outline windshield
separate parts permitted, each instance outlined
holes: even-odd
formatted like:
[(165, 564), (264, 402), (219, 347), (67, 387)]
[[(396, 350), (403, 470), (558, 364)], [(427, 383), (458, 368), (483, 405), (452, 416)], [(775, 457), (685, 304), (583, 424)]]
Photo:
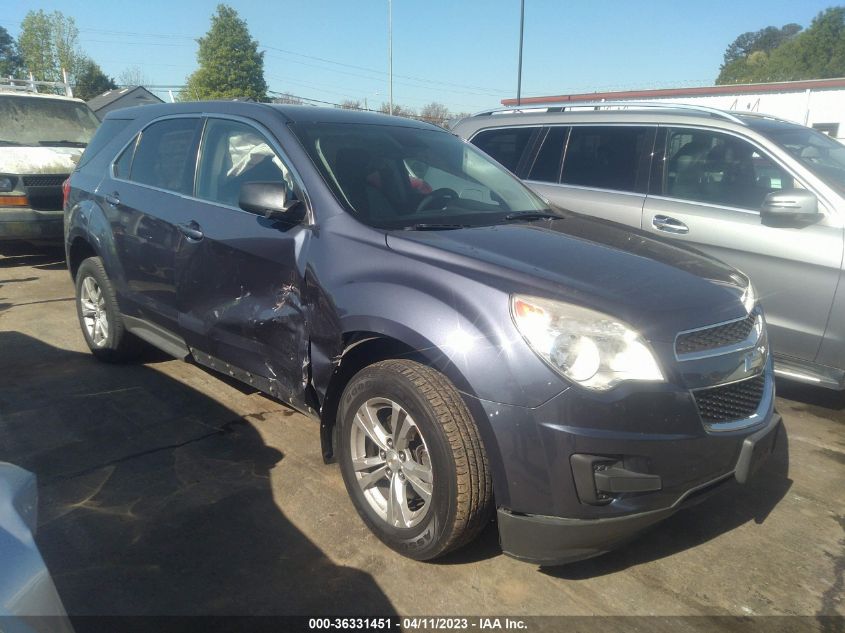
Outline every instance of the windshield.
[(87, 105), (76, 101), (25, 96), (0, 95), (0, 146), (18, 145), (29, 146), (62, 145), (83, 146), (88, 143), (100, 122)]
[(469, 144), (444, 131), (386, 125), (313, 123), (293, 125), (294, 131), (340, 202), (363, 222), (381, 228), (450, 228), (487, 225), (509, 220), (522, 213), (548, 213), (547, 205), (503, 168)]
[(765, 129), (763, 133), (793, 156), (829, 185), (835, 188), (841, 192), (845, 192), (845, 145), (815, 130), (808, 128), (790, 126)]

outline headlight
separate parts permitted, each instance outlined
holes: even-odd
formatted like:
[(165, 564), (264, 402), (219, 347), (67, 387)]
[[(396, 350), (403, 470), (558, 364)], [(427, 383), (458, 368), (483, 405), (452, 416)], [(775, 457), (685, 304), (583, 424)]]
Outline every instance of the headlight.
[(518, 330), (533, 350), (563, 376), (585, 387), (596, 390), (606, 390), (625, 380), (663, 381), (664, 377), (650, 349), (637, 332), (617, 319), (599, 312), (556, 301), (534, 297), (514, 295), (511, 300), (511, 312)]

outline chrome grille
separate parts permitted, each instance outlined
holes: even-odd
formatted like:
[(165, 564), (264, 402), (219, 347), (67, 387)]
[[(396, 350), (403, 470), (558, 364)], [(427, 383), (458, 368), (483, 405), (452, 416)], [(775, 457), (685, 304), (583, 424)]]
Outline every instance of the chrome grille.
[(694, 391), (694, 398), (703, 422), (707, 425), (714, 425), (746, 419), (755, 413), (759, 407), (765, 390), (765, 375), (761, 374), (755, 377), (726, 385)]
[(44, 175), (28, 175), (22, 176), (23, 183), (25, 187), (52, 187), (61, 186), (64, 180), (68, 178), (69, 174), (48, 174)]
[(752, 331), (760, 313), (756, 307), (747, 317), (712, 327), (682, 333), (677, 336), (675, 343), (676, 354), (680, 356), (713, 350), (738, 344), (746, 340)]

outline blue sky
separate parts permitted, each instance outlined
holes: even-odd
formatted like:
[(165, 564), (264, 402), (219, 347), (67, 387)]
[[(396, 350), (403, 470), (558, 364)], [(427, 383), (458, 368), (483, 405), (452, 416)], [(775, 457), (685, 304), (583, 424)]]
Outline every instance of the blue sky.
[[(523, 96), (623, 89), (713, 85), (725, 49), (741, 32), (794, 22), (806, 27), (817, 13), (834, 3), (814, 0), (710, 0), (703, 2), (656, 0), (643, 1), (526, 0)], [(418, 109), (430, 101), (444, 102), (453, 112), (474, 111), (493, 106), (516, 93), (519, 0), (393, 0), (395, 102)], [(387, 0), (273, 0), (266, 2), (235, 0), (229, 2), (247, 22), (253, 37), (265, 47), (265, 76), (271, 89), (332, 102), (355, 98), (373, 107), (387, 100)], [(128, 67), (138, 66), (155, 85), (180, 85), (196, 66), (196, 38), (207, 31), (216, 0), (146, 0), (142, 1), (62, 0), (39, 2), (17, 0), (0, 12), (0, 24), (16, 37), (22, 17), (30, 10), (61, 11), (76, 18), (81, 48), (115, 78)]]

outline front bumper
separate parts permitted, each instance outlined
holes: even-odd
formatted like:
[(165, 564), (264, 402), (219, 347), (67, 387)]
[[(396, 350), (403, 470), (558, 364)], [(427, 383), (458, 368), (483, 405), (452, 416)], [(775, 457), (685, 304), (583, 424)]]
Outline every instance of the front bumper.
[(63, 218), (64, 214), (62, 210), (37, 210), (29, 208), (11, 207), (0, 207), (0, 240), (42, 240), (46, 241), (61, 240), (63, 236)]
[(730, 472), (686, 490), (668, 507), (630, 514), (590, 519), (567, 518), (515, 513), (502, 508), (498, 509), (498, 524), (502, 549), (507, 554), (520, 560), (546, 566), (559, 565), (594, 557), (608, 552), (629, 541), (651, 526), (670, 516), (683, 507), (699, 502), (731, 481), (746, 482), (774, 450), (782, 427), (780, 414), (772, 413), (766, 425), (742, 440), (738, 459)]

